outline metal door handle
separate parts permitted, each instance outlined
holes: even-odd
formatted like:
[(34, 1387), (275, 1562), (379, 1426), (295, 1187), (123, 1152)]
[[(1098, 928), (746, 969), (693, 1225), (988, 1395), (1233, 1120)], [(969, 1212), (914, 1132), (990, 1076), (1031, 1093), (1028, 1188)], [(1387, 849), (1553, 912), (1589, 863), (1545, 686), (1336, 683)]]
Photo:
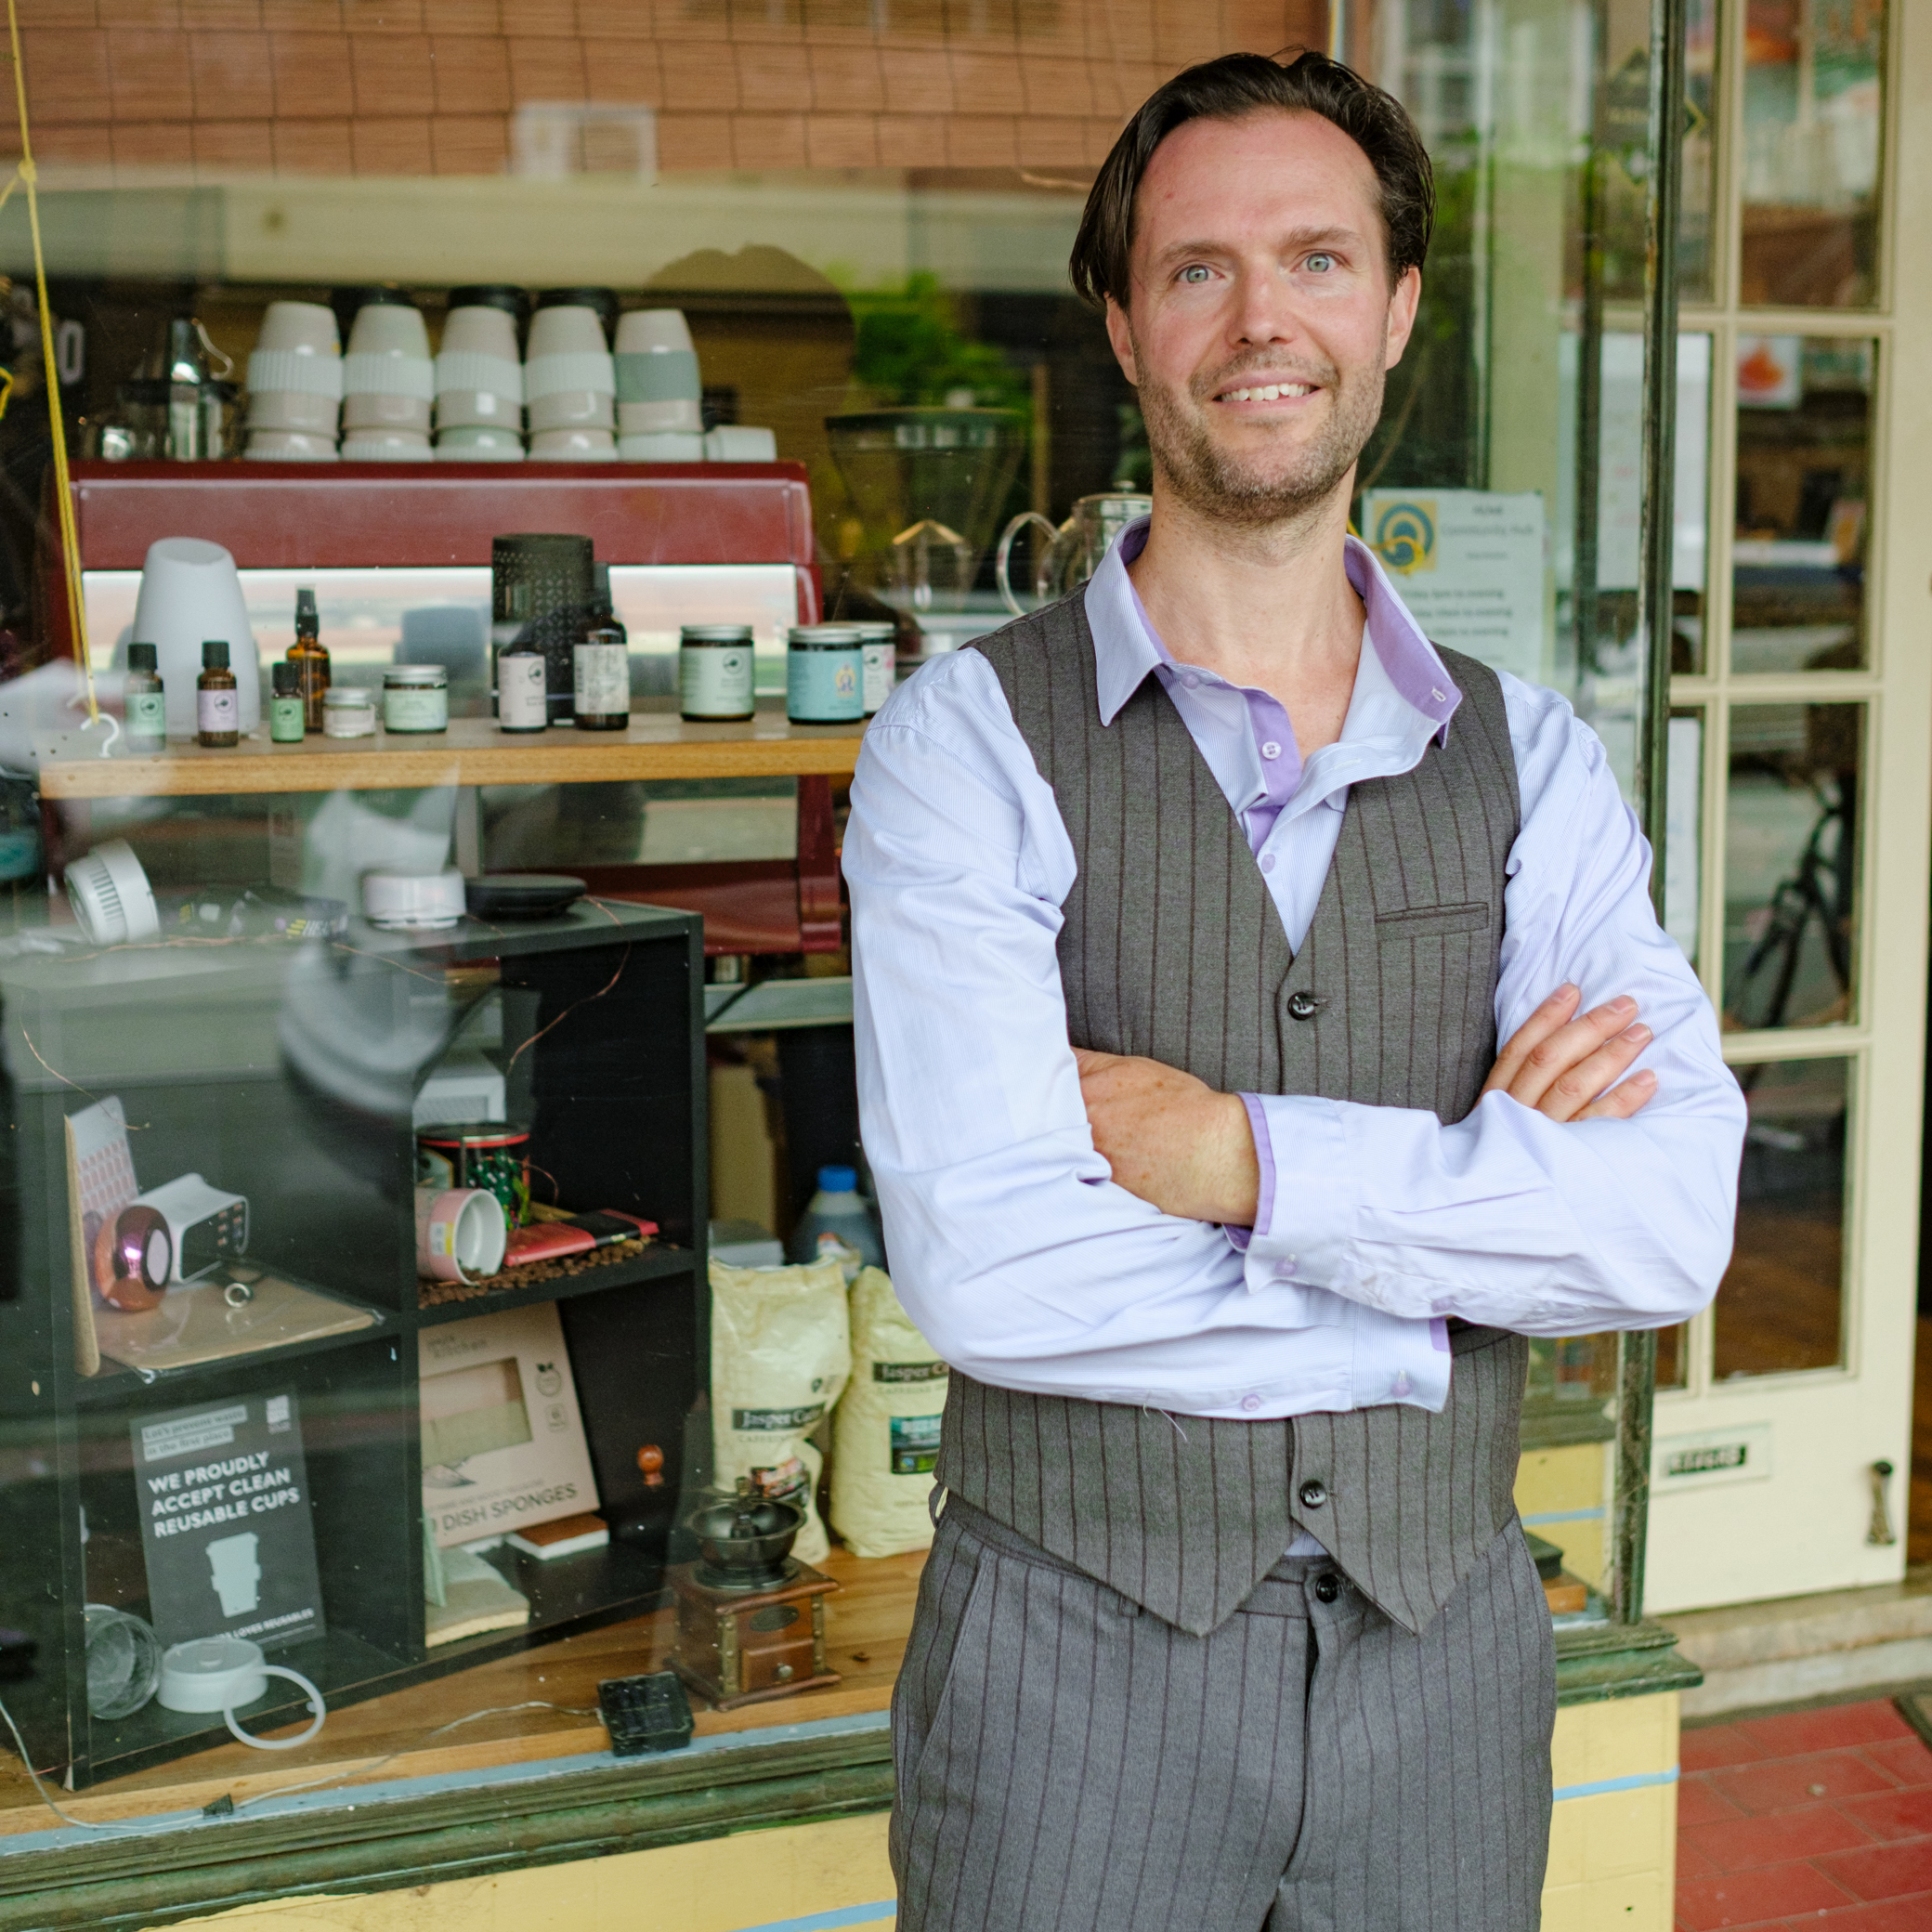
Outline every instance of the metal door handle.
[(1871, 1516), (1865, 1541), (1869, 1547), (1894, 1547), (1898, 1540), (1890, 1522), (1887, 1503), (1887, 1484), (1894, 1472), (1894, 1466), (1889, 1460), (1880, 1459), (1871, 1464), (1868, 1472), (1872, 1495)]

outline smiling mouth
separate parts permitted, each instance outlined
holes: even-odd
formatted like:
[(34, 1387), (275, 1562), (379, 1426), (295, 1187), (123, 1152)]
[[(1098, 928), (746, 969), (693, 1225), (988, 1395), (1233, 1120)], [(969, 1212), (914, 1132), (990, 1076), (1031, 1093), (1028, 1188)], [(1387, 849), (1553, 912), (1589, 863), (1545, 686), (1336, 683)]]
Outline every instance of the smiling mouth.
[(1217, 402), (1270, 402), (1299, 399), (1313, 393), (1318, 385), (1299, 381), (1234, 387), (1219, 392), (1214, 398)]

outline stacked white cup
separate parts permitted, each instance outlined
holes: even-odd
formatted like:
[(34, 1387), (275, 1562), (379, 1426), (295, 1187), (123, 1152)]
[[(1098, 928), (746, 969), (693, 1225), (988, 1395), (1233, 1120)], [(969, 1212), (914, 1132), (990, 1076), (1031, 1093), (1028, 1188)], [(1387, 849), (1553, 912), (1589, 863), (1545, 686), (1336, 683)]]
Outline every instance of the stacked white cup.
[(452, 290), (436, 363), (437, 455), (443, 461), (523, 461), (522, 433), (523, 370), (518, 358), (517, 320), (522, 299), (519, 291), (506, 287), (479, 286)]
[(354, 461), (429, 461), (429, 431), (436, 377), (424, 318), (407, 296), (385, 289), (367, 294), (351, 328), (344, 366), (345, 386), (343, 458)]
[(333, 312), (322, 305), (281, 300), (268, 305), (248, 367), (250, 437), (246, 455), (255, 460), (337, 461), (337, 421), (343, 395), (344, 371)]
[(705, 460), (699, 365), (685, 318), (676, 308), (630, 311), (620, 318), (617, 329), (615, 368), (620, 454), (625, 461), (695, 462)]
[(614, 461), (618, 454), (613, 434), (615, 385), (614, 365), (600, 316), (595, 307), (554, 301), (539, 307), (531, 322), (525, 372), (532, 459), (560, 461)]

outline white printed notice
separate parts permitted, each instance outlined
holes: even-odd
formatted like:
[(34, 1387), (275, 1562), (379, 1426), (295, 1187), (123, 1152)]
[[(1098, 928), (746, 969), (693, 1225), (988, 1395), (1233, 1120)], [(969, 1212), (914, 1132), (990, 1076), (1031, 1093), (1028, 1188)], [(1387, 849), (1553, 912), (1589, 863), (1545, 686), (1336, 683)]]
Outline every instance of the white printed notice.
[(1436, 490), (1417, 492), (1370, 490), (1363, 499), (1363, 529), (1403, 602), (1430, 640), (1532, 682), (1545, 680), (1547, 542), (1542, 494)]
[(247, 1638), (268, 1650), (319, 1637), (324, 1629), (309, 1496), (295, 1395), (281, 1391), (148, 1416), (131, 1424), (134, 1474), (139, 1498), (151, 1621), (163, 1646), (221, 1634)]

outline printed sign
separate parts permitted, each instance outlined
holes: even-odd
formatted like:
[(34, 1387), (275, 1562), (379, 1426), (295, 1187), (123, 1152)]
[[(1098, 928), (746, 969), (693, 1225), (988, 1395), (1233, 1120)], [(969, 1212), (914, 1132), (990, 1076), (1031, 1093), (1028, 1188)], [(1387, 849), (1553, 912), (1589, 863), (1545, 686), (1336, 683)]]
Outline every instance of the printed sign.
[(1768, 1479), (1773, 1473), (1771, 1424), (1753, 1423), (1695, 1434), (1658, 1439), (1652, 1448), (1652, 1493), (1671, 1493), (1721, 1483)]
[(1541, 494), (1442, 490), (1423, 494), (1379, 490), (1364, 494), (1364, 534), (1424, 633), (1434, 642), (1466, 653), (1493, 667), (1535, 682), (1545, 676), (1547, 551), (1544, 505)]
[(218, 1635), (248, 1638), (268, 1650), (319, 1637), (325, 1630), (308, 1490), (295, 1397), (284, 1392), (152, 1416), (131, 1424), (135, 1480), (139, 1496), (151, 1621), (163, 1646)]

